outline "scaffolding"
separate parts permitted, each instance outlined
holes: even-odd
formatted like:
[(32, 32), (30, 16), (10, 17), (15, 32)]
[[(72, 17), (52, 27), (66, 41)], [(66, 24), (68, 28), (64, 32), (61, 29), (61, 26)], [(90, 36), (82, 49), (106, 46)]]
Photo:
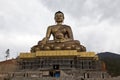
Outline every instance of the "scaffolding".
[(56, 56), (52, 57), (51, 57), (47, 56), (49, 57), (45, 57), (31, 58), (26, 58), (22, 59), (19, 61), (20, 69), (36, 69), (45, 70), (43, 69), (47, 70), (46, 69), (50, 70), (53, 69), (58, 69), (62, 70), (66, 69), (64, 70), (71, 69), (76, 69), (91, 70), (99, 70), (103, 69), (101, 68), (102, 64), (101, 66), (101, 61), (97, 60), (96, 60), (93, 58), (84, 58), (73, 56), (72, 57), (68, 56), (67, 57), (61, 56), (57, 57), (59, 56), (55, 57)]

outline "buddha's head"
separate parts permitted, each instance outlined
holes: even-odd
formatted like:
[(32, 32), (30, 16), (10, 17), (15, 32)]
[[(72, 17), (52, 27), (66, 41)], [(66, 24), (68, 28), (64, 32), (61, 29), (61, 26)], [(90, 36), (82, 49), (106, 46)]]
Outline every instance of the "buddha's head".
[(54, 18), (56, 23), (62, 23), (64, 20), (64, 16), (63, 12), (59, 11), (55, 13), (55, 17)]

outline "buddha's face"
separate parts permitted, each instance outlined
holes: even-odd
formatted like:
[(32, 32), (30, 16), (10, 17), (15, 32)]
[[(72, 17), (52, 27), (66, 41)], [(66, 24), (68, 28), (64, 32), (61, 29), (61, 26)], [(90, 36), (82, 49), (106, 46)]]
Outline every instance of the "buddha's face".
[(55, 21), (58, 23), (62, 23), (64, 19), (64, 15), (62, 13), (59, 13), (55, 14)]

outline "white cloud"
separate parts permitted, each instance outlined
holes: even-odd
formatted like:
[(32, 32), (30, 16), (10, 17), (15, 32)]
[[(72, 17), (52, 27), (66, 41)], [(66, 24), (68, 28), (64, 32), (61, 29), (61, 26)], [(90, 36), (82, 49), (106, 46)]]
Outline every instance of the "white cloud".
[(1, 59), (3, 59), (5, 51), (9, 48), (11, 52), (11, 57), (16, 56), (15, 54), (19, 54), (21, 52), (26, 51), (24, 52), (29, 51), (32, 46), (37, 44), (37, 42), (43, 38), (44, 35), (45, 37), (45, 32), (47, 28), (48, 24), (54, 22), (50, 19), (49, 15), (50, 17), (52, 13), (44, 7), (41, 3), (36, 0), (1, 0), (0, 3), (0, 29), (0, 54), (2, 54)]
[(60, 10), (64, 12), (65, 16), (65, 20), (64, 23), (70, 25), (72, 28), (74, 35), (75, 39), (80, 40), (80, 42), (86, 46), (88, 51), (93, 51), (97, 52), (108, 51), (119, 53), (120, 53), (120, 42), (119, 44), (120, 39), (119, 37), (120, 31), (120, 27), (119, 29), (120, 23), (119, 24), (120, 18), (120, 13), (119, 9), (120, 5), (120, 0), (75, 0), (77, 1), (69, 0), (57, 0), (55, 1), (47, 0), (0, 0), (0, 50), (0, 54), (4, 56), (0, 56), (0, 60), (3, 60), (5, 55), (4, 54), (5, 51), (9, 48), (11, 53), (11, 57), (15, 57), (19, 52), (29, 51), (32, 46), (34, 45), (45, 36), (46, 30), (48, 25), (54, 24), (54, 18), (53, 20), (54, 14), (55, 12)]

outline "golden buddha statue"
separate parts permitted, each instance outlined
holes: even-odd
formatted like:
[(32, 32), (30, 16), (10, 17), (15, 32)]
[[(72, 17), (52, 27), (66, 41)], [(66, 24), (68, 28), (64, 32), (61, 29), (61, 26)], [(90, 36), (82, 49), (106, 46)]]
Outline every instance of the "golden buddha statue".
[[(55, 13), (55, 17), (54, 17), (56, 24), (56, 25), (49, 26), (47, 30), (46, 37), (42, 39), (44, 40), (39, 41), (37, 45), (36, 45), (31, 48), (31, 52), (34, 52), (42, 50), (75, 50), (82, 51), (86, 51), (86, 49), (84, 46), (80, 45), (80, 43), (78, 40), (74, 40), (72, 31), (70, 26), (66, 25), (64, 25), (62, 24), (64, 20), (64, 14), (60, 11), (59, 11)], [(53, 36), (53, 40), (49, 40), (49, 39), (52, 34)]]

